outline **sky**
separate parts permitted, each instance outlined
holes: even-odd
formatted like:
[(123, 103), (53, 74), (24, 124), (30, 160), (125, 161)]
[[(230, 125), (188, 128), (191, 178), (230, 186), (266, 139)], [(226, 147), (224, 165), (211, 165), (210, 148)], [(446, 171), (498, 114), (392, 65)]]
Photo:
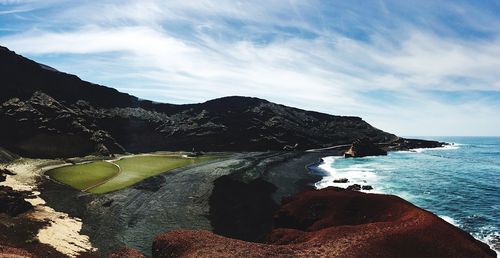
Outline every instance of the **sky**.
[(415, 0), (286, 1), (260, 0), (247, 1), (223, 0), (206, 1), (106, 0), (93, 1), (41, 0), (0, 0), (0, 44), (29, 58), (92, 82), (112, 87), (145, 99), (170, 103), (196, 103), (219, 97), (235, 95), (257, 97), (285, 105), (337, 115), (357, 115), (376, 127), (403, 136), (464, 135), (500, 135), (500, 0), (474, 0), (437, 1)]

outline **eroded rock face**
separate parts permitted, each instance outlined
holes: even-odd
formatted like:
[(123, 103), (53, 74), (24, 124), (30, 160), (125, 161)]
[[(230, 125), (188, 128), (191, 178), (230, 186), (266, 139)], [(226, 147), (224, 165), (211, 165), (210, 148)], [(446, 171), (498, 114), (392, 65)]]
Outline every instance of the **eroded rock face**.
[(3, 147), (21, 155), (36, 157), (63, 157), (80, 156), (97, 152), (103, 154), (121, 152), (125, 150), (131, 152), (146, 152), (158, 150), (190, 150), (194, 148), (199, 151), (239, 151), (302, 150), (349, 143), (358, 138), (366, 137), (377, 142), (389, 142), (398, 138), (394, 135), (387, 133), (373, 127), (358, 117), (336, 116), (302, 110), (272, 103), (262, 99), (236, 96), (221, 98), (197, 104), (179, 105), (156, 103), (131, 96), (113, 89), (80, 80), (78, 77), (60, 72), (15, 54), (7, 49), (0, 47), (0, 76), (2, 80), (0, 94), (0, 141)]
[(222, 237), (207, 231), (175, 231), (157, 236), (153, 244), (153, 257), (218, 257), (222, 256), (241, 257), (255, 256), (262, 257), (312, 257), (317, 256), (340, 257), (496, 257), (496, 253), (485, 244), (476, 240), (467, 233), (446, 222), (433, 214), (423, 210), (395, 196), (363, 193), (331, 187), (327, 189), (307, 191), (288, 199), (275, 215), (275, 227), (264, 244), (253, 243)]
[(370, 139), (366, 138), (361, 138), (363, 139), (358, 139), (353, 142), (350, 148), (344, 155), (346, 157), (359, 157), (372, 156), (387, 155), (387, 151), (384, 150), (380, 147), (373, 143)]
[(102, 130), (80, 113), (73, 110), (57, 101), (48, 95), (40, 91), (36, 91), (29, 99), (23, 101), (18, 98), (9, 99), (0, 106), (0, 119), (2, 122), (2, 127), (0, 131), (2, 142), (12, 150), (24, 156), (45, 157), (65, 157), (80, 156), (92, 153), (97, 153), (105, 156), (111, 152), (116, 153), (122, 153), (123, 149), (106, 131)]

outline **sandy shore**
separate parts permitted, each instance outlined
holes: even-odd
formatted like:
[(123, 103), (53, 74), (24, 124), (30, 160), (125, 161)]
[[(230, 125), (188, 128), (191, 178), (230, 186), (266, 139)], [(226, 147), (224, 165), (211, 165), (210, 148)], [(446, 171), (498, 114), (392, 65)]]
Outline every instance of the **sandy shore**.
[(73, 258), (83, 252), (95, 251), (95, 248), (90, 244), (89, 237), (80, 233), (83, 225), (81, 219), (70, 216), (66, 213), (57, 211), (47, 205), (45, 200), (40, 196), (40, 192), (38, 188), (38, 184), (41, 180), (45, 171), (58, 167), (68, 165), (64, 161), (55, 160), (26, 159), (22, 158), (8, 164), (1, 164), (0, 168), (6, 168), (15, 173), (15, 175), (9, 175), (4, 182), (1, 182), (0, 185), (8, 186), (17, 191), (29, 191), (33, 193), (34, 198), (25, 199), (34, 206), (33, 210), (23, 216), (34, 221), (48, 222), (47, 226), (40, 228), (35, 238), (41, 243), (49, 245), (58, 251)]

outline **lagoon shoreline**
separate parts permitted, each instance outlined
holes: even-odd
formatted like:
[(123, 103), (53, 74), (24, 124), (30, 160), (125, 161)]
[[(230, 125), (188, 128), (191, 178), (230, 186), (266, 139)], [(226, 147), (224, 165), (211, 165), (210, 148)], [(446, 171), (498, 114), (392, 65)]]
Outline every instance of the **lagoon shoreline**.
[[(80, 234), (88, 236), (91, 244), (98, 251), (88, 254), (102, 257), (123, 246), (136, 249), (147, 255), (152, 255), (151, 245), (156, 235), (175, 230), (206, 230), (224, 236), (254, 242), (263, 242), (274, 227), (274, 215), (280, 208), (282, 201), (302, 192), (314, 189), (314, 185), (322, 176), (310, 171), (310, 168), (317, 165), (324, 156), (341, 156), (346, 148), (314, 152), (264, 152), (230, 153), (225, 159), (178, 169), (152, 177), (126, 189), (100, 195), (94, 195), (83, 193), (43, 177), (37, 182), (41, 197), (46, 201), (48, 206), (73, 218), (81, 218), (82, 226)], [(259, 212), (246, 215), (249, 209), (257, 207)]]

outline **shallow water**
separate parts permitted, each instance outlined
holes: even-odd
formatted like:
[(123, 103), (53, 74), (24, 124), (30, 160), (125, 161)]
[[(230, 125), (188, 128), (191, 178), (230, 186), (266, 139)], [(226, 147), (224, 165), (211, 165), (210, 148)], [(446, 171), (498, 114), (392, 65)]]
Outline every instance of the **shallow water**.
[[(392, 152), (387, 156), (346, 159), (338, 157), (323, 157), (324, 162), (318, 166), (320, 173), (324, 174), (323, 179), (315, 185), (319, 188), (334, 186), (344, 187), (356, 183), (362, 185), (370, 185), (374, 187), (373, 192), (392, 194), (399, 196), (411, 202), (440, 216), (447, 221), (469, 232), (477, 238), (491, 245), (499, 253), (500, 247), (500, 137), (434, 137), (429, 139), (455, 143), (454, 145), (436, 149), (420, 149), (410, 152)], [(348, 178), (350, 183), (345, 184), (333, 183), (333, 179)]]

